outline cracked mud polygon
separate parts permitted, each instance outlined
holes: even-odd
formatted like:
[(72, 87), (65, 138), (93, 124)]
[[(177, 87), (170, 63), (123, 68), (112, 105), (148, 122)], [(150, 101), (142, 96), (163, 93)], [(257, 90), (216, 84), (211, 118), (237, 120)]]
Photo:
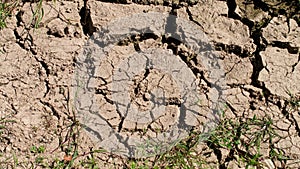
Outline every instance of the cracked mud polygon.
[[(193, 24), (192, 31), (187, 31), (187, 37), (197, 41), (198, 37), (193, 39), (192, 35), (202, 32), (208, 40), (200, 39), (213, 49), (214, 63), (219, 63), (208, 68), (203, 56), (194, 51), (179, 40), (150, 29), (150, 34), (140, 34), (138, 24), (134, 31), (139, 32), (134, 36), (127, 36), (113, 45), (93, 74), (93, 98), (102, 112), (102, 120), (116, 133), (128, 138), (155, 138), (171, 129), (187, 119), (184, 137), (194, 130), (209, 132), (205, 126), (213, 121), (212, 127), (218, 126), (219, 111), (227, 118), (243, 121), (248, 118), (265, 118), (272, 119), (272, 130), (276, 133), (273, 138), (260, 144), (261, 164), (268, 160), (277, 168), (298, 168), (300, 155), (300, 117), (299, 113), (300, 99), (300, 70), (299, 5), (298, 1), (263, 0), (253, 1), (236, 0), (218, 1), (213, 0), (203, 1), (97, 1), (70, 0), (72, 1), (42, 1), (43, 17), (39, 25), (33, 14), (38, 4), (25, 1), (19, 2), (18, 6), (6, 20), (6, 28), (0, 29), (0, 117), (0, 168), (52, 168), (59, 164), (73, 163), (75, 168), (85, 168), (82, 162), (91, 157), (96, 159), (98, 168), (131, 168), (126, 159), (135, 157), (121, 153), (110, 153), (111, 149), (97, 143), (95, 136), (90, 134), (93, 128), (78, 125), (81, 121), (76, 108), (76, 99), (73, 92), (79, 89), (74, 81), (82, 55), (91, 37), (102, 31), (105, 26), (120, 18), (132, 17), (138, 14), (163, 13)], [(173, 66), (180, 70), (188, 71), (188, 75), (195, 79), (196, 87), (195, 92), (200, 110), (189, 117), (182, 118), (183, 98), (180, 85), (172, 75), (150, 66), (141, 71), (136, 67), (117, 66), (123, 61), (132, 62), (137, 58), (147, 60), (147, 56), (153, 48), (165, 53), (164, 56), (174, 57), (184, 68)], [(208, 168), (241, 168), (245, 167), (241, 160), (223, 147), (212, 146), (204, 141), (198, 144), (197, 155), (205, 159)], [(125, 87), (117, 82), (128, 83), (128, 97), (131, 105), (141, 112), (150, 112), (146, 114), (124, 114), (116, 109), (116, 105), (123, 109), (118, 96), (113, 91), (114, 85)], [(140, 72), (125, 79), (119, 79), (125, 71)], [(255, 149), (244, 150), (241, 145), (238, 151), (242, 154), (256, 154)], [(164, 107), (164, 112), (153, 113), (153, 104)], [(252, 137), (246, 134), (240, 141), (244, 144), (251, 142)], [(178, 140), (174, 139), (171, 145), (158, 152), (162, 153), (169, 150)], [(213, 78), (214, 67), (222, 71), (217, 74), (218, 79)], [(113, 76), (113, 71), (118, 68), (122, 70), (118, 77)], [(150, 167), (156, 164), (156, 158), (149, 158)], [(250, 132), (263, 131), (266, 125), (261, 128), (253, 128)], [(100, 138), (108, 134), (97, 129)], [(100, 153), (94, 153), (101, 148), (110, 150)], [(285, 158), (273, 157), (274, 153), (281, 154)], [(214, 100), (218, 100), (222, 104), (215, 105)], [(262, 167), (273, 168), (270, 164)], [(123, 25), (118, 25), (121, 33)], [(187, 79), (179, 79), (182, 84)], [(34, 147), (43, 147), (36, 151)], [(190, 168), (202, 168), (197, 165)], [(165, 22), (170, 24), (173, 20)]]
[[(221, 101), (221, 94), (224, 87), (224, 74), (222, 66), (203, 32), (192, 27), (198, 26), (192, 22), (181, 20), (173, 15), (164, 15), (160, 13), (149, 13), (133, 15), (129, 17), (124, 17), (120, 20), (113, 21), (92, 36), (85, 46), (83, 54), (79, 56), (75, 74), (77, 90), (75, 88), (75, 105), (79, 120), (98, 143), (104, 148), (113, 153), (119, 153), (134, 158), (138, 158), (160, 154), (177, 142), (187, 136), (192, 127), (200, 126), (209, 130), (208, 123), (218, 120), (216, 112)], [(195, 79), (200, 72), (204, 74), (202, 78), (212, 87), (206, 93), (198, 94), (201, 87), (197, 87), (200, 81)], [(194, 57), (198, 62), (193, 65), (188, 61), (186, 57)], [(123, 131), (127, 131), (126, 136), (121, 136)], [(188, 48), (194, 50), (194, 54), (189, 52)], [(128, 46), (132, 40), (134, 45)], [(138, 131), (144, 131), (141, 136)], [(169, 47), (166, 42), (173, 46)], [(178, 53), (174, 57), (173, 53)], [(143, 148), (139, 148), (142, 144)]]

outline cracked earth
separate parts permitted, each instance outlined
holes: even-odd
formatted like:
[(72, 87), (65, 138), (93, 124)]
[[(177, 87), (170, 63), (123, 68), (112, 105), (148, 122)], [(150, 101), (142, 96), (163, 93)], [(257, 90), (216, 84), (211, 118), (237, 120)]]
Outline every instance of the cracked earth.
[[(14, 15), (7, 20), (7, 28), (0, 30), (0, 116), (14, 120), (14, 123), (7, 123), (7, 129), (0, 138), (0, 159), (8, 159), (12, 153), (17, 156), (21, 167), (26, 168), (27, 161), (35, 161), (27, 155), (31, 147), (43, 145), (49, 158), (62, 160), (65, 155), (65, 146), (70, 140), (70, 130), (75, 118), (79, 118), (74, 105), (73, 91), (77, 89), (74, 80), (77, 64), (89, 37), (113, 20), (135, 14), (155, 12), (171, 14), (191, 22), (206, 35), (213, 48), (218, 61), (223, 64), (224, 83), (221, 87), (222, 100), (226, 106), (220, 108), (228, 118), (272, 117), (277, 135), (271, 142), (262, 143), (261, 150), (267, 157), (271, 144), (282, 151), (288, 159), (284, 162), (273, 160), (275, 168), (300, 168), (300, 108), (293, 106), (290, 102), (300, 100), (300, 49), (299, 8), (292, 17), (288, 14), (272, 10), (265, 4), (274, 4), (278, 1), (259, 1), (247, 4), (244, 0), (213, 1), (170, 1), (166, 0), (148, 1), (93, 1), (70, 0), (70, 1), (43, 2), (44, 16), (37, 29), (30, 28), (34, 23), (32, 12), (36, 4), (22, 2)], [(218, 82), (213, 82), (200, 57), (181, 43), (166, 36), (154, 33), (150, 35), (138, 35), (122, 40), (107, 53), (107, 58), (101, 62), (94, 76), (95, 100), (100, 104), (102, 121), (108, 124), (113, 131), (125, 137), (158, 137), (160, 132), (168, 130), (181, 119), (180, 108), (182, 101), (179, 87), (173, 77), (156, 69), (148, 68), (133, 77), (129, 84), (128, 98), (139, 111), (150, 112), (139, 116), (133, 115), (127, 110), (128, 115), (118, 111), (112, 93), (115, 89), (112, 84), (114, 71), (120, 62), (125, 60), (129, 54), (139, 51), (145, 51), (151, 47), (162, 51), (166, 50), (190, 71), (197, 83), (197, 90), (202, 106), (197, 115), (193, 116), (195, 121), (188, 123), (188, 126), (202, 127), (211, 117), (203, 112), (211, 111), (212, 102), (209, 93), (214, 93), (214, 85)], [(82, 156), (92, 150), (101, 148), (95, 138), (101, 139), (105, 134), (99, 132), (99, 128), (92, 126), (78, 136), (78, 150)], [(224, 167), (239, 168), (236, 159), (227, 160), (231, 154), (221, 150), (221, 158), (217, 157), (216, 151), (204, 144), (199, 144), (199, 151), (207, 157), (209, 164), (220, 168)], [(98, 157), (102, 162), (100, 168), (124, 168), (122, 156), (104, 153)], [(152, 114), (150, 101), (165, 105), (166, 111), (162, 113)], [(122, 65), (123, 70), (130, 71), (130, 66)], [(165, 98), (162, 102), (158, 97), (162, 92)]]

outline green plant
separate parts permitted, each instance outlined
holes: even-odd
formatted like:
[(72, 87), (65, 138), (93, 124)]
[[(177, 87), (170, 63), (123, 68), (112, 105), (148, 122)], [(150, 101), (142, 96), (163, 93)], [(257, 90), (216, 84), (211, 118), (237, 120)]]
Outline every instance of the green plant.
[(44, 17), (43, 1), (44, 0), (39, 0), (37, 4), (36, 5), (34, 12), (33, 10), (33, 15), (32, 24), (35, 29), (37, 29), (39, 26), (41, 22), (43, 17)]
[(37, 146), (32, 146), (30, 150), (31, 153), (36, 153), (34, 154), (40, 153), (44, 153), (45, 151), (45, 147), (43, 146), (35, 147)]
[(199, 142), (200, 138), (200, 132), (198, 131), (192, 131), (189, 136), (177, 142), (171, 149), (160, 155), (157, 155), (153, 161), (155, 162), (152, 164), (148, 162), (144, 159), (132, 161), (130, 164), (130, 168), (134, 169), (135, 168), (141, 169), (152, 168), (171, 168), (181, 168), (185, 169), (194, 168), (210, 168), (210, 167), (197, 149), (197, 146)]
[(62, 168), (70, 168), (73, 166), (74, 162), (74, 161), (78, 156), (78, 139), (80, 127), (80, 125), (74, 116), (73, 120), (74, 120), (68, 127), (68, 131), (66, 136), (64, 138), (62, 137), (59, 138), (60, 146), (55, 149), (54, 151), (60, 147), (65, 153), (65, 155), (62, 160), (56, 159), (53, 161), (52, 164), (51, 168), (59, 169)]
[(289, 94), (290, 98), (288, 101), (289, 105), (290, 104), (293, 109), (300, 108), (300, 97), (298, 97), (290, 92), (288, 92), (288, 96)]
[(12, 14), (13, 10), (17, 7), (18, 3), (18, 1), (15, 1), (11, 3), (6, 3), (0, 2), (0, 29), (2, 29), (6, 27), (6, 19)]
[[(255, 115), (251, 118), (240, 118), (237, 120), (230, 119), (222, 117), (218, 126), (212, 131), (210, 136), (207, 142), (208, 146), (215, 150), (222, 148), (229, 150), (229, 158), (236, 157), (238, 161), (246, 163), (246, 167), (255, 166), (262, 166), (263, 155), (261, 152), (262, 144), (270, 144), (270, 147), (274, 147), (273, 144), (273, 139), (278, 136), (274, 130), (273, 126), (273, 122), (271, 118), (267, 117), (263, 117), (259, 118)], [(273, 151), (269, 152), (269, 158), (275, 158), (279, 160), (283, 160), (284, 158), (282, 154), (275, 153), (273, 149)]]
[(2, 140), (2, 135), (6, 133), (9, 133), (9, 129), (8, 131), (7, 126), (9, 123), (14, 123), (17, 121), (9, 119), (11, 117), (7, 116), (3, 116), (5, 117), (1, 117), (0, 120), (0, 143)]
[(98, 169), (99, 162), (100, 161), (96, 160), (96, 155), (99, 154), (107, 152), (103, 149), (98, 149), (100, 150), (92, 150), (89, 152), (85, 154), (85, 158), (86, 157), (82, 162), (81, 161), (79, 165), (82, 167), (92, 169)]

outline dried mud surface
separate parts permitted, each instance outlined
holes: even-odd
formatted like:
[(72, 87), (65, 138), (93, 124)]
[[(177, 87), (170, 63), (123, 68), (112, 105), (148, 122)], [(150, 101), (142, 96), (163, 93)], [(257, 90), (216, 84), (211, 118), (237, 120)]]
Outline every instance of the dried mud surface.
[[(0, 116), (15, 120), (6, 124), (7, 128), (2, 135), (0, 141), (0, 159), (8, 159), (12, 161), (11, 155), (15, 154), (18, 158), (19, 163), (25, 168), (31, 164), (27, 161), (34, 161), (35, 156), (28, 156), (32, 146), (45, 146), (48, 159), (56, 159), (62, 160), (71, 141), (71, 132), (76, 130), (73, 125), (74, 113), (72, 94), (76, 61), (90, 35), (99, 30), (104, 25), (115, 19), (139, 13), (156, 12), (172, 13), (182, 18), (193, 22), (206, 34), (223, 64), (226, 84), (222, 93), (228, 106), (224, 111), (226, 116), (232, 118), (252, 117), (255, 115), (259, 117), (270, 116), (274, 122), (278, 136), (272, 140), (277, 148), (283, 150), (285, 155), (291, 158), (284, 163), (273, 161), (278, 168), (288, 167), (293, 168), (300, 167), (300, 119), (299, 108), (294, 108), (290, 103), (291, 99), (300, 99), (300, 56), (299, 52), (300, 42), (300, 27), (295, 18), (289, 18), (285, 15), (273, 15), (265, 10), (250, 11), (243, 6), (241, 0), (195, 2), (191, 1), (181, 1), (172, 3), (168, 1), (123, 1), (112, 3), (108, 1), (89, 1), (86, 6), (83, 1), (78, 0), (43, 2), (44, 16), (38, 29), (28, 29), (32, 23), (32, 9), (35, 5), (25, 1), (20, 8), (15, 11), (16, 15), (8, 19), (7, 27), (0, 31), (0, 97)], [(155, 129), (165, 130), (174, 123), (179, 116), (178, 109), (179, 92), (171, 78), (155, 70), (148, 70), (136, 77), (132, 83), (130, 96), (139, 109), (146, 110), (149, 106), (147, 101), (151, 98), (151, 91), (158, 85), (168, 93), (169, 104), (167, 113), (155, 118), (148, 126), (147, 136), (156, 136)], [(96, 88), (98, 99), (106, 113), (102, 115), (112, 127), (125, 135), (134, 135), (142, 131), (145, 126), (128, 121), (122, 119), (111, 102), (110, 90), (111, 76), (115, 64), (124, 59), (128, 53), (133, 52), (137, 50), (136, 42), (128, 40), (127, 45), (116, 46), (99, 71), (99, 84)], [(199, 87), (203, 104), (210, 104), (205, 93), (212, 90), (205, 78), (205, 72), (197, 58), (186, 59), (184, 52), (174, 54), (182, 59), (189, 67), (200, 82)], [(234, 159), (224, 162), (229, 154), (225, 151), (221, 151), (221, 159), (217, 157), (214, 150), (207, 148), (203, 152), (211, 165), (239, 168)], [(101, 148), (83, 131), (77, 139), (78, 143), (77, 147), (82, 156), (92, 150)], [(103, 168), (113, 167), (120, 168), (124, 167), (123, 160), (120, 156), (103, 153), (98, 158)], [(161, 36), (141, 41), (138, 45), (139, 50), (146, 50), (149, 46), (164, 49), (171, 46), (172, 41), (164, 41)], [(268, 154), (270, 143), (262, 143), (262, 149)], [(203, 121), (207, 120), (205, 116), (201, 116), (198, 120)], [(208, 146), (201, 144), (199, 150)], [(181, 47), (176, 46), (176, 50), (180, 51)], [(133, 91), (138, 88), (138, 92)]]

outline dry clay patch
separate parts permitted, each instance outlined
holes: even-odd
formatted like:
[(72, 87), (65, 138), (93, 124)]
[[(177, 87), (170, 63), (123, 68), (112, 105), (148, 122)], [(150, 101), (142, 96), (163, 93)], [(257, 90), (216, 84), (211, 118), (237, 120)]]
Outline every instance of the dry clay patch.
[[(287, 100), (291, 98), (290, 93), (299, 96), (298, 87), (299, 79), (298, 75), (299, 67), (299, 40), (298, 36), (299, 32), (299, 27), (296, 22), (292, 19), (287, 23), (287, 18), (283, 16), (275, 17), (268, 21), (269, 16), (267, 12), (260, 11), (259, 13), (246, 19), (244, 14), (240, 17), (227, 18), (228, 12), (233, 11), (231, 6), (227, 7), (226, 2), (220, 2), (212, 1), (208, 3), (180, 9), (179, 15), (189, 18), (200, 24), (203, 29), (211, 39), (214, 44), (216, 49), (220, 51), (220, 56), (223, 56), (225, 67), (228, 89), (224, 93), (226, 96), (226, 102), (228, 106), (225, 112), (226, 116), (230, 118), (251, 118), (255, 115), (258, 117), (269, 117), (273, 120), (275, 131), (280, 134), (274, 138), (271, 143), (263, 143), (261, 146), (265, 158), (270, 157), (271, 147), (278, 149), (275, 151), (282, 151), (292, 160), (288, 160), (287, 165), (274, 160), (276, 167), (298, 167), (299, 151), (298, 141), (299, 137), (298, 116), (299, 118), (298, 109), (291, 109)], [(235, 161), (225, 161), (231, 158), (230, 152), (221, 148), (221, 157), (218, 162), (228, 167), (237, 167)], [(254, 31), (251, 27), (252, 20), (254, 24), (262, 25), (261, 30), (262, 34)], [(235, 12), (242, 12), (237, 7)], [(255, 35), (259, 35), (260, 41)], [(258, 62), (262, 59), (262, 65)], [(256, 129), (252, 129), (254, 134)], [(215, 10), (211, 10), (212, 6)], [(239, 7), (244, 8), (244, 6)]]
[[(136, 144), (140, 144), (140, 146), (153, 146), (152, 151), (164, 151), (166, 144), (172, 144), (183, 136), (185, 132), (190, 130), (192, 126), (205, 125), (210, 119), (214, 111), (218, 111), (218, 107), (214, 107), (218, 101), (218, 92), (217, 88), (223, 88), (222, 83), (222, 69), (216, 60), (218, 56), (213, 54), (209, 45), (205, 41), (207, 38), (200, 33), (191, 34), (195, 25), (189, 24), (172, 16), (167, 16), (156, 13), (144, 14), (133, 16), (134, 24), (129, 21), (119, 21), (109, 26), (93, 36), (87, 45), (86, 56), (79, 60), (78, 85), (82, 88), (78, 92), (78, 105), (79, 117), (86, 120), (87, 130), (106, 148), (114, 152), (121, 151), (130, 152), (129, 157), (136, 157)], [(89, 99), (94, 97), (92, 92), (88, 92), (89, 88), (85, 89), (85, 86), (94, 87), (92, 82), (100, 80), (94, 84), (104, 84), (102, 87), (106, 88), (106, 84), (111, 85), (111, 87), (104, 90), (98, 90), (100, 94), (104, 95), (103, 101), (108, 102), (107, 104), (115, 103), (111, 107), (117, 110), (113, 113), (108, 113), (107, 110), (100, 110), (107, 105), (102, 104), (100, 99), (100, 107), (97, 106), (99, 100)], [(134, 54), (126, 48), (120, 48), (117, 52), (109, 46), (122, 39), (127, 33), (128, 29), (130, 31), (134, 30), (134, 36), (138, 31), (145, 33), (140, 36), (134, 37), (131, 47), (131, 50), (135, 49), (139, 53)], [(134, 92), (136, 96), (141, 94), (145, 103), (148, 97), (155, 106), (148, 114), (141, 112), (137, 112), (136, 108), (141, 109), (143, 103), (132, 94), (129, 102), (135, 103), (131, 104), (126, 103), (127, 96), (127, 79), (130, 86), (139, 86), (129, 88), (130, 93)], [(197, 91), (196, 88), (197, 82), (193, 80), (193, 76), (200, 76), (202, 75), (201, 79), (204, 86), (208, 89), (207, 93), (203, 93), (200, 97), (196, 96)], [(150, 40), (156, 40), (158, 44), (154, 46), (152, 52), (148, 50), (146, 45), (139, 46), (139, 42), (146, 38)], [(184, 45), (178, 47), (181, 40), (200, 54), (198, 55), (189, 52)], [(136, 79), (136, 72), (138, 75), (141, 70), (147, 68), (141, 72), (143, 81), (135, 84)], [(147, 138), (133, 138), (138, 133), (129, 134), (134, 131), (142, 131), (141, 135)], [(116, 132), (123, 132), (124, 130), (128, 132), (129, 136), (123, 138)], [(173, 38), (171, 26), (175, 29), (173, 33), (179, 37), (177, 41)], [(215, 89), (208, 88), (206, 82), (213, 83), (210, 85), (216, 85)], [(122, 41), (119, 45), (131, 43), (132, 39)], [(115, 116), (108, 119), (101, 115), (102, 113)], [(156, 136), (156, 138), (150, 138), (150, 145), (145, 145), (150, 136)], [(163, 48), (169, 48), (169, 50), (159, 50), (159, 46)], [(171, 84), (175, 82), (169, 78), (175, 78), (177, 85)], [(172, 52), (179, 56), (169, 57)], [(118, 55), (110, 55), (111, 50)], [(142, 139), (145, 143), (136, 140), (136, 139)], [(113, 132), (109, 127), (117, 129)], [(173, 121), (178, 117), (177, 124)], [(148, 150), (141, 150), (145, 152), (146, 157)], [(144, 82), (150, 82), (143, 87)], [(162, 114), (164, 108), (167, 114)], [(116, 58), (110, 61), (109, 57)], [(118, 28), (123, 24), (123, 29)], [(168, 74), (162, 74), (165, 70)], [(180, 98), (177, 90), (180, 90)], [(111, 120), (115, 121), (112, 123), (108, 122)], [(130, 57), (126, 62), (126, 57)], [(189, 61), (189, 59), (194, 59), (194, 61)], [(159, 149), (154, 149), (159, 145)], [(157, 20), (158, 16), (162, 19)], [(160, 68), (163, 71), (159, 73)], [(176, 26), (174, 22), (178, 22)], [(95, 72), (90, 75), (90, 72)], [(171, 24), (169, 20), (173, 21)], [(112, 77), (114, 81), (110, 80)]]
[[(72, 123), (72, 110), (69, 98), (69, 93), (73, 71), (74, 57), (79, 51), (84, 41), (78, 22), (80, 17), (74, 9), (78, 8), (78, 4), (71, 2), (62, 2), (59, 10), (53, 8), (53, 4), (50, 5), (44, 4), (45, 15), (44, 22), (41, 23), (41, 28), (27, 31), (25, 28), (29, 26), (31, 22), (31, 7), (29, 3), (25, 3), (17, 18), (13, 18), (8, 24), (8, 28), (3, 30), (3, 34), (8, 33), (11, 37), (8, 43), (4, 44), (3, 63), (9, 62), (9, 64), (3, 64), (1, 73), (3, 74), (3, 84), (1, 89), (4, 104), (2, 106), (5, 114), (14, 113), (16, 122), (10, 128), (12, 134), (8, 138), (3, 152), (8, 156), (8, 163), (13, 161), (12, 154), (18, 153), (18, 159), (21, 165), (27, 167), (31, 164), (27, 161), (35, 161), (34, 157), (26, 157), (32, 146), (45, 146), (47, 156), (60, 159), (64, 156), (65, 147), (59, 146), (70, 141), (64, 136), (68, 136), (69, 127)], [(80, 145), (86, 148), (80, 152), (89, 151), (88, 145), (95, 147), (89, 140), (87, 144)], [(135, 13), (138, 8), (132, 6), (132, 11), (128, 6), (128, 11)], [(116, 11), (120, 12), (124, 5), (119, 8), (113, 7)], [(140, 6), (139, 7), (150, 10), (153, 8)], [(114, 12), (108, 12), (108, 18), (113, 18), (109, 15)], [(97, 3), (103, 6), (110, 6), (107, 4)], [(67, 23), (66, 19), (70, 19), (71, 23)], [(107, 156), (104, 161), (110, 160)], [(17, 41), (17, 43), (10, 43), (13, 41)], [(156, 7), (154, 10), (161, 9)], [(27, 66), (22, 63), (29, 64)]]
[[(111, 110), (113, 106), (111, 105), (112, 101), (112, 97), (109, 93), (113, 90), (111, 85), (112, 81), (113, 64), (117, 66), (121, 59), (122, 60), (135, 51), (132, 43), (127, 47), (116, 47), (106, 60), (100, 65), (101, 69), (97, 74), (103, 81), (97, 84), (102, 84), (95, 89), (99, 92), (99, 98), (101, 106), (106, 108), (103, 112), (105, 117), (112, 126), (116, 129), (118, 129), (119, 123), (116, 122), (120, 120), (119, 114), (115, 110), (113, 111)], [(151, 96), (148, 92), (153, 90), (156, 86), (165, 87), (170, 98), (178, 99), (179, 93), (178, 89), (174, 90), (177, 88), (174, 84), (174, 80), (170, 77), (161, 73), (160, 71), (156, 70), (146, 70), (135, 77), (132, 86), (130, 86), (130, 97), (136, 106), (137, 105), (139, 110), (146, 110), (150, 108), (149, 99), (150, 101)], [(177, 112), (172, 113), (168, 110), (169, 117), (164, 116), (166, 115), (161, 116), (161, 120), (159, 120), (152, 125), (159, 126), (156, 130), (164, 130), (164, 126), (168, 127), (168, 123), (172, 124), (172, 119), (178, 116)], [(141, 131), (146, 127), (145, 124), (139, 124), (133, 123), (129, 121), (125, 121), (122, 128), (118, 130), (130, 132)], [(140, 43), (140, 47), (143, 48), (145, 43), (153, 43), (152, 39), (144, 42)], [(165, 123), (164, 125), (160, 125), (159, 123)], [(152, 126), (153, 130), (157, 127), (153, 127)], [(173, 105), (169, 108), (172, 109)], [(142, 76), (146, 74), (148, 76)]]
[[(67, 1), (60, 7), (62, 13), (70, 18), (74, 17), (77, 26), (69, 25), (61, 19), (50, 20), (44, 27), (30, 32), (34, 46), (31, 50), (35, 55), (23, 49), (31, 49), (22, 43), (14, 44), (11, 40), (19, 39), (25, 26), (16, 24), (21, 21), (14, 18), (9, 21), (8, 28), (1, 30), (3, 42), (2, 46), (5, 53), (1, 55), (1, 84), (0, 88), (1, 94), (1, 113), (7, 114), (16, 113), (15, 118), (17, 122), (10, 127), (11, 133), (7, 138), (2, 152), (6, 154), (18, 153), (20, 159), (26, 161), (25, 157), (32, 145), (45, 145), (48, 154), (62, 143), (58, 139), (56, 130), (64, 130), (62, 136), (66, 136), (67, 128), (60, 127), (72, 123), (69, 117), (71, 112), (67, 107), (67, 92), (70, 88), (73, 71), (73, 60), (84, 41), (84, 36), (81, 32), (78, 9), (82, 6), (81, 2), (71, 2)], [(299, 47), (297, 36), (299, 29), (292, 19), (292, 30), (288, 32), (288, 25), (279, 17), (273, 17), (274, 23), (270, 23), (263, 30), (263, 36), (271, 44), (263, 51), (259, 52), (264, 64), (264, 68), (259, 74), (259, 81), (264, 81), (266, 89), (252, 84), (257, 65), (253, 65), (253, 57), (246, 56), (242, 53), (254, 53), (257, 43), (252, 43), (247, 26), (237, 19), (226, 18), (227, 8), (225, 2), (217, 1), (206, 6), (202, 4), (192, 7), (188, 12), (186, 8), (180, 9), (178, 13), (187, 18), (191, 17), (203, 26), (204, 30), (220, 50), (220, 54), (225, 60), (228, 81), (227, 100), (228, 108), (225, 114), (234, 118), (240, 116), (245, 117), (268, 115), (272, 117), (277, 127), (277, 131), (280, 135), (279, 139), (274, 141), (277, 147), (283, 150), (287, 156), (293, 159), (299, 158), (298, 149), (299, 129), (298, 125), (299, 113), (290, 107), (285, 89), (290, 90), (294, 93), (299, 91), (297, 83), (299, 79), (297, 72), (299, 72), (299, 53), (288, 52), (289, 45), (279, 45), (273, 41), (286, 42), (293, 41), (292, 45)], [(102, 25), (112, 18), (130, 13), (143, 12), (143, 10), (155, 10), (169, 11), (170, 8), (159, 6), (155, 7), (135, 5), (121, 5), (91, 1), (92, 18), (95, 25)], [(30, 23), (29, 4), (24, 5), (24, 23)], [(46, 17), (57, 16), (56, 12), (45, 5)], [(82, 152), (89, 151), (88, 145), (92, 145), (90, 139), (79, 145), (83, 147)], [(283, 38), (275, 39), (269, 36), (276, 30), (282, 34)], [(61, 153), (55, 157), (62, 158), (64, 153)], [(265, 144), (266, 154), (268, 154), (268, 145)], [(276, 166), (285, 166), (276, 161)], [(53, 153), (58, 153), (64, 150), (58, 149)], [(208, 23), (214, 20), (218, 25)], [(221, 155), (226, 158), (226, 150)], [(281, 81), (282, 77), (291, 77)], [(292, 167), (297, 167), (299, 163), (295, 163)], [(102, 12), (109, 8), (110, 12)], [(278, 25), (284, 25), (282, 30)], [(282, 75), (278, 78), (278, 71)], [(105, 161), (110, 159), (104, 157)], [(53, 13), (48, 13), (47, 9)], [(267, 91), (271, 93), (263, 93)]]
[[(231, 76), (227, 82), (231, 88), (227, 92), (227, 103), (232, 114), (231, 117), (253, 117), (253, 115), (262, 116), (271, 116), (274, 122), (276, 130), (279, 134), (279, 138), (273, 140), (277, 148), (282, 148), (284, 152), (294, 158), (296, 162), (300, 158), (297, 152), (299, 147), (298, 143), (299, 135), (298, 121), (293, 118), (299, 117), (298, 110), (287, 109), (287, 104), (285, 100), (290, 99), (289, 92), (296, 94), (299, 90), (297, 87), (298, 80), (297, 76), (299, 57), (299, 27), (294, 20), (290, 20), (290, 31), (285, 17), (281, 16), (273, 18), (269, 24), (263, 29), (261, 37), (266, 39), (268, 47), (260, 52), (261, 44), (256, 41), (253, 46), (259, 47), (257, 54), (255, 54), (253, 49), (247, 47), (250, 41), (247, 36), (236, 37), (235, 39), (245, 39), (240, 42), (232, 40), (228, 42), (220, 40), (227, 35), (229, 31), (224, 32), (220, 30), (218, 24), (205, 24), (206, 20), (210, 21), (210, 19), (202, 19), (208, 15), (197, 15), (197, 11), (205, 10), (205, 6), (198, 8), (195, 11), (191, 10), (199, 23), (203, 23), (203, 27), (214, 25), (212, 26), (216, 27), (208, 31), (215, 31), (213, 41), (224, 43), (225, 52), (227, 47), (227, 53), (224, 58), (230, 58), (234, 59), (235, 53), (239, 56), (237, 61), (232, 68), (228, 67), (229, 72), (227, 75)], [(252, 66), (250, 61), (254, 59), (250, 57), (253, 54), (257, 55), (256, 60), (262, 59), (264, 68), (259, 73), (258, 77), (253, 75), (260, 65), (252, 61)], [(239, 26), (234, 26), (233, 30), (245, 30), (245, 33), (237, 34), (230, 36), (237, 36), (245, 34), (250, 31), (238, 20), (235, 18), (233, 23), (240, 24), (243, 28), (238, 29)], [(250, 55), (246, 58), (240, 50), (232, 50), (236, 44), (239, 46), (247, 45), (241, 48), (248, 51)], [(257, 77), (259, 82), (266, 85), (267, 90), (253, 83), (256, 81), (253, 77)], [(221, 12), (219, 16), (215, 13), (211, 12), (211, 18), (215, 20), (223, 17)], [(233, 79), (239, 79), (239, 82), (230, 84)], [(233, 69), (236, 65), (241, 68), (245, 64), (243, 69)], [(283, 46), (273, 45), (282, 41)], [(244, 76), (248, 77), (247, 81), (242, 80)], [(225, 65), (232, 65), (232, 63), (225, 62)], [(276, 162), (276, 167), (283, 166)], [(268, 97), (266, 91), (270, 91), (270, 96)], [(262, 145), (262, 147), (271, 147), (268, 145)], [(214, 8), (218, 3), (213, 3)], [(262, 21), (258, 16), (257, 20)], [(268, 16), (264, 12), (263, 16)], [(264, 152), (268, 154), (268, 150)], [(231, 27), (228, 25), (227, 29)]]
[[(69, 80), (72, 76), (73, 55), (79, 50), (84, 40), (71, 40), (73, 34), (68, 37), (69, 33), (64, 34), (65, 38), (58, 40), (53, 36), (47, 34), (50, 28), (41, 28), (37, 30), (27, 29), (30, 25), (32, 17), (30, 3), (25, 3), (18, 13), (16, 18), (12, 17), (8, 24), (8, 28), (5, 28), (2, 33), (10, 36), (4, 36), (7, 41), (3, 46), (4, 53), (1, 56), (2, 62), (1, 69), (2, 79), (7, 81), (1, 87), (2, 96), (4, 96), (2, 102), (5, 107), (1, 110), (4, 114), (14, 114), (13, 119), (16, 123), (12, 123), (9, 127), (10, 134), (6, 137), (5, 145), (1, 145), (3, 156), (1, 160), (6, 167), (13, 166), (14, 162), (13, 155), (17, 158), (20, 166), (27, 168), (33, 166), (29, 161), (35, 161), (36, 156), (30, 152), (33, 146), (39, 147), (44, 146), (46, 150), (45, 157), (49, 157), (49, 163), (56, 158), (63, 158), (64, 153), (56, 151), (53, 155), (52, 151), (56, 150), (62, 142), (59, 138), (65, 136), (71, 121), (67, 119), (69, 115), (67, 96)], [(45, 5), (44, 7), (47, 17), (54, 17), (58, 14), (49, 6)], [(56, 19), (61, 25), (68, 25), (63, 21)], [(76, 32), (76, 27), (70, 25)], [(77, 16), (74, 12), (72, 16)], [(70, 6), (75, 3), (69, 3)], [(76, 5), (72, 8), (76, 9)], [(68, 29), (67, 26), (62, 27)]]
[[(65, 2), (59, 3), (59, 9), (53, 8), (53, 4), (49, 2), (43, 5), (45, 12), (44, 22), (41, 23), (42, 27), (36, 30), (30, 29), (28, 33), (26, 28), (30, 26), (31, 20), (31, 7), (29, 3), (25, 3), (17, 18), (13, 18), (8, 21), (8, 27), (1, 31), (3, 41), (3, 53), (1, 55), (1, 116), (13, 114), (13, 119), (16, 123), (9, 123), (8, 128), (9, 133), (1, 144), (2, 164), (7, 167), (15, 165), (14, 156), (16, 157), (20, 166), (27, 168), (36, 166), (35, 160), (37, 156), (31, 153), (31, 149), (33, 146), (37, 147), (44, 146), (46, 150), (45, 154), (41, 155), (47, 160), (42, 162), (51, 166), (56, 159), (61, 162), (70, 145), (70, 128), (74, 122), (70, 98), (71, 82), (73, 78), (74, 61), (75, 55), (77, 55), (85, 41), (80, 25), (80, 17), (76, 9), (80, 6), (77, 2)], [(81, 153), (90, 152), (90, 147), (95, 147), (90, 140), (85, 141), (86, 137), (82, 137), (80, 141), (85, 150), (80, 150)], [(101, 160), (108, 161), (110, 157), (106, 156), (102, 158), (100, 154)], [(66, 18), (70, 19), (71, 23), (66, 22)], [(57, 15), (63, 15), (62, 19)]]

